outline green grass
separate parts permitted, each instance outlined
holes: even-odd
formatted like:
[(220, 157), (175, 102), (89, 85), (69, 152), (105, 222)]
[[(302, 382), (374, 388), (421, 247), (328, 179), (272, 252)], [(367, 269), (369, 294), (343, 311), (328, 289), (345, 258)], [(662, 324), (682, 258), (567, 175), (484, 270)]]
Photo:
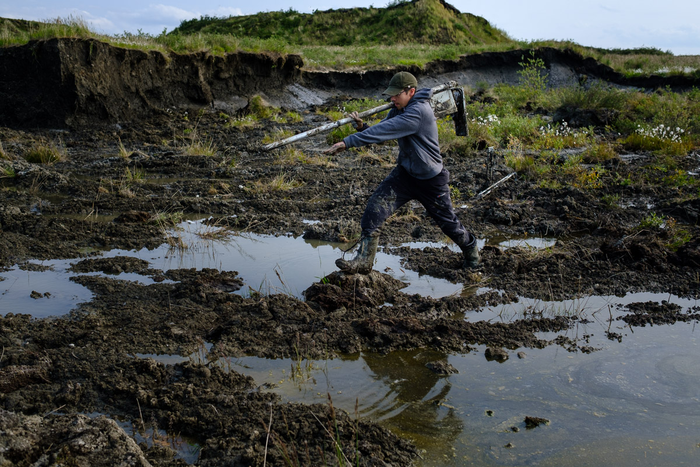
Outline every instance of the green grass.
[[(652, 48), (626, 49), (602, 49), (583, 46), (570, 41), (516, 41), (478, 16), (454, 11), (437, 0), (421, 0), (416, 2), (398, 2), (386, 8), (355, 8), (325, 11), (303, 14), (293, 10), (259, 13), (255, 15), (223, 18), (205, 17), (185, 21), (174, 31), (153, 35), (140, 31), (136, 33), (126, 32), (111, 36), (93, 32), (84, 18), (72, 16), (44, 22), (37, 22), (0, 18), (0, 47), (25, 44), (30, 41), (60, 37), (97, 39), (120, 47), (181, 53), (204, 52), (219, 56), (240, 51), (302, 55), (305, 69), (375, 69), (401, 65), (421, 67), (434, 60), (455, 60), (465, 54), (549, 47), (572, 50), (586, 57), (591, 57), (627, 75), (673, 75), (700, 76), (700, 56), (677, 56)], [(535, 57), (523, 56), (525, 62)]]
[(65, 18), (58, 18), (49, 22), (38, 22), (0, 18), (0, 47), (24, 44), (32, 40), (39, 40), (57, 37), (89, 38), (94, 37), (105, 37), (97, 34), (90, 30), (88, 22), (81, 18), (72, 15)]
[(11, 157), (9, 153), (5, 151), (4, 147), (3, 146), (1, 141), (0, 143), (0, 159), (5, 160), (11, 160)]
[(647, 216), (639, 223), (639, 227), (643, 229), (655, 229), (659, 228), (663, 225), (665, 221), (665, 217), (662, 215), (658, 215), (653, 212)]
[(300, 149), (290, 146), (286, 146), (277, 151), (275, 163), (277, 164), (286, 166), (299, 164), (304, 165), (313, 165), (325, 167), (337, 167), (330, 156), (320, 155), (315, 155), (306, 153)]
[(131, 154), (129, 150), (128, 151), (119, 137), (117, 147), (119, 157), (123, 159), (128, 159)]
[[(455, 137), (453, 123), (449, 117), (437, 121), (442, 151), (452, 156), (472, 157), (478, 148), (493, 147), (502, 153), (508, 165), (541, 187), (554, 188), (568, 186), (594, 191), (605, 185), (617, 187), (654, 184), (678, 189), (685, 196), (698, 196), (698, 184), (682, 161), (700, 146), (700, 89), (677, 93), (664, 88), (648, 93), (597, 84), (550, 89), (545, 86), (548, 70), (535, 53), (524, 51), (520, 59), (519, 85), (499, 84), (491, 88), (484, 82), (467, 91), (469, 137)], [(609, 65), (622, 72), (650, 73), (660, 67), (699, 68), (700, 57), (680, 57), (652, 48), (623, 50), (590, 48), (563, 41), (515, 42), (480, 18), (457, 13), (436, 0), (422, 0), (415, 2), (397, 2), (385, 8), (359, 8), (302, 14), (292, 10), (229, 18), (204, 18), (183, 22), (178, 30), (153, 36), (144, 33), (101, 36), (89, 31), (83, 19), (71, 17), (44, 24), (0, 19), (0, 45), (7, 46), (38, 38), (61, 37), (93, 37), (123, 46), (178, 52), (204, 51), (216, 55), (237, 51), (295, 53), (302, 55), (305, 69), (364, 69), (406, 65), (422, 66), (437, 59), (458, 59), (461, 54), (547, 47), (571, 50)], [(253, 96), (242, 115), (219, 114), (226, 128), (245, 130), (259, 125), (265, 120), (281, 124), (299, 123), (303, 116), (268, 105), (261, 96)], [(619, 174), (607, 172), (621, 151), (650, 152), (654, 159), (644, 175)], [(353, 99), (342, 105), (318, 111), (332, 121), (385, 103), (377, 100)], [(186, 136), (184, 148), (189, 154), (217, 155), (213, 142), (198, 135), (196, 123)], [(24, 155), (40, 163), (52, 163), (65, 157), (59, 146), (39, 142)], [(309, 156), (291, 147), (276, 156), (279, 163), (333, 165), (331, 158)], [(574, 115), (578, 112), (600, 117), (606, 124), (577, 129), (567, 121), (555, 120), (556, 115)], [(250, 191), (260, 192), (292, 189), (295, 182), (281, 178), (247, 187)], [(385, 156), (364, 149), (356, 152), (361, 163), (386, 164)], [(329, 132), (328, 143), (335, 143), (354, 130), (349, 124)], [(292, 136), (292, 130), (277, 130), (263, 138), (263, 145)], [(232, 35), (237, 29), (255, 31), (255, 35)], [(561, 157), (570, 148), (580, 148), (574, 156)], [(384, 116), (380, 114), (366, 119), (371, 125)], [(129, 152), (120, 143), (118, 150), (123, 158)], [(9, 157), (0, 146), (0, 157)], [(389, 27), (394, 21), (402, 27)]]
[(264, 39), (283, 38), (286, 43), (295, 45), (347, 46), (352, 45), (391, 45), (408, 43), (439, 44), (448, 43), (462, 45), (504, 43), (514, 42), (505, 33), (491, 26), (485, 19), (466, 13), (460, 13), (447, 7), (438, 0), (419, 0), (414, 2), (400, 2), (385, 8), (355, 8), (321, 11), (316, 11), (312, 14), (300, 13), (291, 8), (286, 11), (265, 12), (247, 16), (232, 16), (227, 18), (205, 17), (183, 21), (169, 36), (188, 35), (207, 33)]
[(263, 194), (281, 191), (289, 191), (304, 186), (304, 183), (294, 179), (289, 179), (286, 174), (281, 174), (269, 180), (257, 180), (253, 182), (250, 182), (245, 186), (245, 190), (250, 193), (257, 194)]
[(218, 153), (218, 148), (211, 139), (201, 139), (195, 134), (191, 139), (189, 143), (185, 144), (183, 153), (190, 156), (214, 156)]
[(170, 212), (165, 211), (161, 212), (157, 212), (154, 214), (149, 222), (156, 225), (163, 226), (173, 227), (180, 223), (184, 219), (184, 215), (182, 211)]
[(637, 131), (627, 136), (623, 141), (624, 146), (628, 149), (634, 151), (650, 151), (659, 154), (683, 155), (689, 152), (692, 148), (692, 143), (682, 137), (686, 131), (679, 127), (673, 128), (664, 127), (663, 125), (651, 128), (638, 125)]
[(267, 103), (260, 95), (255, 95), (250, 100), (247, 107), (243, 110), (244, 115), (237, 118), (232, 118), (224, 113), (220, 114), (221, 118), (226, 121), (226, 127), (236, 128), (240, 130), (248, 130), (259, 126), (263, 120), (270, 120), (276, 123), (284, 124), (289, 123), (297, 123), (303, 121), (303, 117), (298, 112), (290, 111), (284, 111)]
[(135, 168), (132, 170), (127, 166), (124, 171), (124, 176), (123, 178), (125, 182), (129, 184), (137, 182), (141, 182), (145, 180), (146, 174), (144, 170)]
[(66, 159), (65, 150), (61, 145), (54, 142), (38, 141), (31, 146), (24, 156), (25, 160), (31, 163), (42, 164), (52, 164)]
[(588, 146), (583, 154), (584, 162), (590, 164), (603, 163), (615, 159), (619, 159), (618, 154), (613, 144), (604, 141), (600, 142), (594, 141)]
[(262, 140), (262, 144), (268, 144), (280, 141), (288, 138), (294, 135), (293, 131), (280, 128), (276, 128), (270, 133), (265, 135)]
[(17, 175), (13, 167), (3, 167), (1, 168), (0, 169), (0, 178), (13, 178)]
[(568, 126), (567, 122), (543, 125), (539, 128), (537, 136), (533, 139), (532, 146), (535, 149), (552, 149), (561, 150), (567, 148), (583, 147), (594, 142), (592, 138), (593, 133), (593, 129), (573, 129)]

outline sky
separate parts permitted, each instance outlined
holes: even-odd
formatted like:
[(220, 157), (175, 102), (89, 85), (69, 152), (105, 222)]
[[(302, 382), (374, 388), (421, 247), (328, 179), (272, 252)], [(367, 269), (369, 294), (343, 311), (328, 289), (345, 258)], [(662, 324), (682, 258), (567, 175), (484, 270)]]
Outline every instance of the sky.
[[(584, 2), (567, 0), (453, 0), (448, 2), (462, 12), (481, 16), (513, 38), (520, 40), (570, 40), (581, 45), (606, 48), (653, 47), (679, 55), (700, 55), (700, 0), (667, 0), (662, 2), (646, 0), (613, 0)], [(174, 29), (183, 21), (205, 15), (223, 17), (293, 9), (302, 13), (309, 13), (320, 10), (360, 7), (385, 7), (389, 2), (385, 0), (272, 0), (243, 1), (239, 0), (26, 0), (20, 1), (0, 0), (0, 17), (17, 18), (42, 21), (73, 16), (86, 20), (94, 31), (111, 35), (126, 32), (136, 33), (140, 31), (154, 35)]]

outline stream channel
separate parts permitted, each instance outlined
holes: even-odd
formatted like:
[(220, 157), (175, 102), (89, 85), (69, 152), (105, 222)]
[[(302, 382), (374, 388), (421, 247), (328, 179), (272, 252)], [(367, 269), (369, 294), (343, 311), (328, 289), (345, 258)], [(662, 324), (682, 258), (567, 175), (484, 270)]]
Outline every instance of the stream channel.
[[(421, 451), (419, 466), (452, 465), (534, 465), (555, 466), (614, 465), (696, 465), (700, 449), (700, 363), (695, 322), (631, 328), (616, 318), (622, 315), (618, 305), (649, 301), (668, 301), (687, 309), (698, 306), (698, 301), (667, 295), (640, 293), (623, 296), (587, 296), (564, 302), (544, 302), (523, 298), (517, 303), (468, 312), (454, 319), (505, 321), (520, 319), (527, 313), (576, 315), (584, 319), (566, 333), (571, 339), (583, 339), (594, 352), (571, 352), (556, 343), (541, 349), (510, 349), (507, 360), (486, 359), (483, 345), (462, 355), (447, 355), (431, 350), (400, 351), (384, 355), (364, 353), (326, 360), (241, 358), (217, 359), (217, 363), (253, 378), (286, 401), (306, 403), (331, 401), (350, 414), (374, 420), (401, 436), (411, 439)], [(289, 237), (238, 235), (207, 241), (197, 234), (209, 228), (199, 221), (186, 221), (179, 232), (191, 248), (176, 251), (166, 245), (154, 250), (103, 252), (103, 256), (132, 256), (149, 261), (151, 269), (210, 268), (239, 272), (246, 285), (238, 293), (284, 293), (302, 298), (302, 291), (336, 269), (333, 261), (341, 255), (340, 245)], [(86, 288), (69, 280), (71, 260), (44, 261), (34, 270), (14, 268), (0, 273), (0, 314), (30, 312), (36, 318), (63, 315), (92, 296)], [(453, 294), (480, 293), (487, 289), (473, 289), (402, 269), (398, 256), (379, 251), (375, 268), (409, 284), (403, 291), (437, 298)], [(191, 356), (135, 355), (172, 364), (189, 359), (206, 362), (210, 345), (206, 343)], [(544, 249), (555, 239), (489, 239), (485, 242), (505, 248), (515, 244)], [(425, 363), (446, 359), (458, 372), (444, 377), (432, 372)], [(113, 278), (150, 283), (150, 277), (123, 273)], [(549, 421), (533, 428), (526, 426), (525, 417), (536, 417)], [(539, 335), (551, 341), (562, 333)], [(409, 244), (417, 249), (429, 244)]]

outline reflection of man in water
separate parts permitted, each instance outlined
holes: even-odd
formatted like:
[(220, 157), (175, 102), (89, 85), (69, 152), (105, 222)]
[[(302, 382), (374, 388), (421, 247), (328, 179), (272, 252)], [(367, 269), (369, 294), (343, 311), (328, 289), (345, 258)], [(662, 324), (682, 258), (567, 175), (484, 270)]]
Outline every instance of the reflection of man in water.
[(405, 352), (394, 352), (386, 356), (363, 354), (363, 359), (370, 369), (389, 389), (382, 398), (380, 394), (373, 404), (364, 408), (363, 415), (380, 420), (397, 434), (408, 437), (413, 440), (419, 448), (429, 448), (437, 443), (443, 446), (451, 446), (462, 431), (462, 422), (454, 413), (454, 409), (441, 403), (446, 399), (451, 387), (450, 380), (435, 373), (426, 367), (427, 363), (438, 360), (447, 360), (446, 354), (434, 351), (418, 350)]

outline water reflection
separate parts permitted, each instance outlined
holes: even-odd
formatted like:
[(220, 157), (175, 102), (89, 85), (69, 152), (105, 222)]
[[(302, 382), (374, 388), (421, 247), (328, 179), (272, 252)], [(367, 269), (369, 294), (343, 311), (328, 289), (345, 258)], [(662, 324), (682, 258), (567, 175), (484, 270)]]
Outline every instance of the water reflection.
[[(131, 251), (118, 249), (102, 252), (102, 258), (133, 257), (149, 261), (149, 268), (164, 270), (186, 268), (210, 268), (227, 271), (238, 271), (245, 284), (238, 294), (246, 296), (253, 291), (265, 294), (285, 293), (303, 300), (303, 291), (336, 269), (335, 260), (341, 255), (340, 244), (290, 237), (277, 237), (266, 235), (241, 234), (228, 231), (224, 235), (216, 231), (217, 227), (206, 226), (202, 221), (191, 221), (182, 222), (177, 233), (187, 248), (177, 249), (165, 244), (153, 250), (145, 249)], [(80, 303), (91, 299), (92, 292), (69, 279), (77, 274), (70, 271), (71, 263), (77, 263), (80, 259), (31, 262), (29, 268), (16, 266), (0, 273), (0, 313), (28, 313), (36, 317), (58, 316), (66, 314)], [(402, 292), (438, 298), (463, 292), (463, 286), (402, 269), (399, 256), (379, 252), (377, 256), (376, 270), (386, 271), (394, 277), (409, 284)], [(115, 279), (132, 281), (147, 285), (154, 284), (152, 277), (132, 273), (108, 276)], [(104, 275), (100, 273), (87, 273), (91, 275)]]
[[(578, 466), (615, 464), (620, 466), (694, 464), (700, 437), (700, 362), (697, 358), (699, 341), (693, 322), (633, 329), (617, 319), (623, 311), (615, 305), (664, 300), (679, 304), (684, 310), (696, 306), (697, 302), (663, 294), (630, 294), (624, 297), (592, 297), (567, 303), (519, 303), (525, 309), (567, 310), (573, 307), (588, 318), (569, 332), (569, 338), (580, 339), (596, 350), (592, 353), (570, 352), (555, 343), (543, 349), (519, 349), (525, 358), (511, 358), (501, 364), (485, 358), (485, 346), (463, 355), (445, 355), (435, 351), (418, 350), (379, 355), (366, 353), (323, 362), (313, 362), (305, 379), (289, 379), (290, 360), (268, 360), (249, 357), (237, 360), (235, 370), (253, 377), (258, 383), (271, 382), (284, 400), (302, 402), (325, 402), (329, 392), (336, 406), (354, 414), (355, 400), (359, 400), (360, 414), (412, 440), (423, 452), (419, 466), (454, 465), (555, 465)], [(459, 372), (441, 377), (424, 366), (427, 362), (445, 359)], [(506, 319), (504, 311), (494, 307), (471, 318)], [(550, 424), (526, 430), (525, 417), (550, 419)], [(621, 340), (607, 338), (611, 327), (621, 336)], [(510, 319), (521, 319), (524, 312), (515, 310)], [(637, 449), (652, 449), (647, 460)], [(556, 334), (542, 333), (541, 338), (554, 339)]]
[[(166, 244), (153, 250), (144, 249), (132, 251), (118, 249), (102, 252), (104, 258), (123, 256), (148, 260), (150, 268), (164, 270), (186, 268), (210, 268), (228, 271), (238, 271), (245, 284), (238, 294), (245, 295), (255, 292), (266, 294), (285, 293), (303, 300), (303, 291), (323, 277), (336, 270), (335, 261), (341, 254), (341, 244), (292, 237), (244, 234), (208, 225), (201, 219), (184, 221), (171, 234), (176, 235), (186, 248), (173, 248)], [(17, 267), (0, 273), (0, 302), (2, 313), (22, 311), (36, 317), (57, 316), (67, 313), (79, 303), (89, 300), (93, 296), (86, 288), (71, 281), (70, 265), (80, 259), (41, 262), (48, 267), (25, 271)], [(406, 270), (401, 266), (401, 257), (379, 251), (375, 268), (409, 284), (402, 292), (437, 298), (458, 294), (472, 293), (470, 287)], [(126, 273), (111, 277), (121, 280), (129, 280), (148, 285), (154, 283), (150, 277)], [(525, 241), (532, 247), (542, 247), (549, 240), (533, 238), (520, 240), (494, 239), (489, 243)], [(405, 244), (411, 248), (442, 247), (446, 244), (418, 242)], [(481, 247), (487, 240), (480, 240)], [(450, 243), (449, 248), (458, 248)]]
[(399, 435), (413, 440), (420, 446), (438, 442), (446, 446), (453, 446), (463, 429), (463, 421), (456, 413), (456, 409), (447, 403), (452, 387), (449, 377), (439, 375), (425, 365), (437, 361), (447, 362), (448, 356), (440, 352), (425, 350), (404, 352), (393, 352), (388, 355), (368, 354), (364, 355), (364, 361), (371, 371), (378, 388), (384, 388), (384, 394), (378, 393), (375, 401), (364, 409), (366, 415), (373, 419), (383, 421), (384, 426)]
[[(495, 307), (468, 314), (465, 319), (504, 322), (536, 316), (575, 315), (584, 318), (564, 335), (594, 349), (593, 353), (571, 352), (556, 344), (542, 349), (523, 349), (526, 358), (511, 358), (502, 364), (486, 359), (484, 346), (465, 355), (445, 355), (431, 351), (394, 352), (388, 355), (361, 354), (326, 361), (304, 362), (302, 374), (291, 377), (290, 370), (299, 362), (248, 357), (231, 361), (229, 367), (253, 377), (259, 385), (270, 382), (285, 401), (324, 402), (331, 393), (334, 404), (352, 414), (357, 399), (361, 416), (376, 420), (397, 433), (411, 439), (424, 451), (422, 466), (447, 465), (675, 465), (696, 463), (700, 433), (700, 361), (697, 357), (700, 344), (694, 322), (632, 328), (616, 318), (621, 314), (620, 307), (635, 302), (672, 302), (686, 310), (699, 302), (662, 294), (630, 294), (624, 297), (588, 297), (561, 302), (521, 299), (518, 303)], [(283, 288), (296, 295), (333, 269), (338, 253), (337, 246), (288, 237), (238, 236), (230, 239), (206, 241), (197, 235), (198, 224), (193, 222), (183, 235), (190, 235), (191, 248), (182, 252), (169, 249), (106, 252), (104, 256), (130, 255), (148, 260), (152, 268), (208, 267), (239, 271), (249, 287), (256, 289), (267, 282), (271, 291)], [(48, 305), (53, 315), (61, 293), (67, 294), (69, 307), (79, 301), (70, 290), (67, 270), (70, 262), (51, 261), (49, 271), (15, 269), (2, 272), (0, 308), (3, 312), (28, 312), (28, 303)], [(398, 257), (380, 253), (378, 269), (391, 268), (399, 279), (413, 282), (406, 292), (438, 296), (457, 286), (401, 270)], [(440, 377), (424, 366), (429, 361), (446, 360), (459, 371), (455, 374)], [(552, 424), (525, 431), (523, 421), (527, 415), (549, 419)], [(38, 299), (28, 298), (32, 291), (51, 294)], [(559, 334), (540, 333), (541, 339), (555, 339)], [(138, 278), (121, 274), (118, 279), (133, 280)], [(19, 294), (26, 302), (14, 301), (13, 294)], [(36, 281), (46, 279), (46, 286)]]

